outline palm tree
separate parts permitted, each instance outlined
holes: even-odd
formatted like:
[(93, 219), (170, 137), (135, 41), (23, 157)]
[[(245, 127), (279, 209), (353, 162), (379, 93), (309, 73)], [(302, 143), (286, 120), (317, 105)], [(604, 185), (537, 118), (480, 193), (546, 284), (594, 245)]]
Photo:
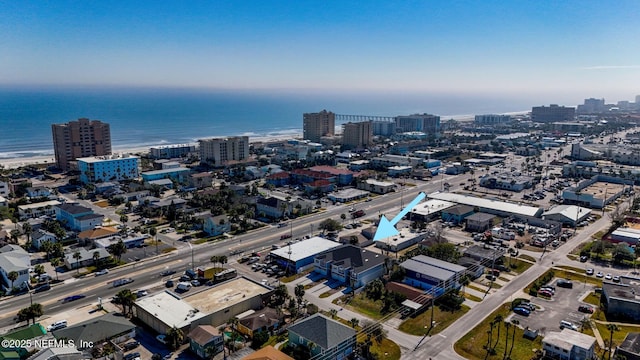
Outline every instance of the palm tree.
[[(510, 323), (505, 321), (504, 325), (506, 330), (505, 339), (505, 347), (504, 352), (503, 359), (506, 359), (507, 357), (508, 341), (509, 337), (509, 333), (510, 327), (513, 325)], [(514, 330), (515, 332), (515, 327)]]
[(611, 324), (607, 324), (607, 328), (610, 332), (610, 336), (608, 349), (609, 353), (608, 359), (611, 360), (611, 354), (613, 343), (613, 336), (614, 332), (616, 332), (620, 330), (616, 324), (609, 323)]
[(337, 315), (337, 310), (335, 309), (331, 309), (329, 312), (332, 319), (336, 319), (335, 318)]
[(45, 273), (45, 270), (43, 265), (41, 264), (39, 264), (34, 267), (34, 273), (38, 276), (39, 276)]
[(176, 350), (184, 341), (184, 334), (181, 329), (174, 327), (170, 329), (169, 330), (166, 335), (168, 347), (172, 350)]
[(118, 292), (114, 297), (114, 303), (122, 306), (123, 311), (122, 312), (123, 316), (127, 316), (132, 310), (133, 305), (137, 297), (135, 293), (132, 293), (130, 289), (123, 289)]
[(228, 261), (228, 257), (226, 255), (222, 255), (221, 257), (220, 255), (218, 260), (221, 264), (221, 267), (224, 268), (224, 263), (225, 265)]
[(342, 213), (340, 216), (341, 220), (342, 220), (342, 224), (344, 224), (344, 222), (346, 219), (346, 214)]
[(36, 318), (41, 317), (44, 313), (43, 306), (39, 303), (33, 303), (27, 308), (29, 317), (32, 319), (34, 324), (36, 323)]
[(58, 257), (51, 259), (51, 261), (50, 262), (53, 267), (56, 274), (56, 281), (58, 281), (58, 265), (59, 267), (62, 263), (62, 260), (59, 258)]
[(300, 284), (299, 284), (295, 286), (294, 293), (297, 299), (298, 305), (299, 306), (302, 302), (302, 298), (304, 297), (305, 293), (304, 285)]
[(513, 325), (512, 337), (511, 342), (511, 346), (509, 352), (509, 359), (510, 357), (514, 347), (515, 341), (515, 334), (519, 324), (519, 320), (515, 319), (512, 319), (511, 322)]
[(100, 258), (100, 254), (99, 251), (94, 251), (92, 255), (93, 260), (94, 262), (94, 266), (97, 268), (99, 268), (99, 264), (98, 262)]
[(14, 271), (12, 271), (8, 273), (7, 277), (11, 282), (11, 288), (13, 292), (14, 282), (19, 276), (18, 272)]
[(350, 325), (355, 329), (359, 324), (359, 320), (356, 318), (352, 318), (350, 321)]
[(220, 257), (216, 255), (212, 255), (214, 256), (211, 256), (210, 261), (214, 264), (214, 268), (216, 263), (220, 262)]
[(118, 262), (121, 260), (121, 256), (127, 252), (127, 248), (123, 241), (121, 240), (116, 243), (110, 246), (109, 245), (109, 249)]
[(22, 228), (23, 232), (27, 237), (27, 243), (30, 243), (31, 241), (32, 228), (29, 222), (25, 222), (22, 224)]
[(465, 287), (470, 284), (470, 279), (468, 275), (466, 273), (465, 276), (464, 274), (460, 280), (460, 285), (462, 286), (463, 292), (463, 296), (465, 293)]
[(157, 234), (157, 230), (155, 227), (151, 227), (149, 230), (149, 232), (150, 236), (154, 238), (154, 240), (156, 248), (156, 256), (158, 253), (158, 244), (156, 236)]
[(501, 325), (503, 322), (504, 318), (501, 314), (497, 314), (494, 318), (493, 321), (497, 326), (497, 335), (495, 344), (493, 346), (494, 350), (497, 345), (499, 341)]
[(73, 255), (73, 258), (76, 259), (76, 268), (78, 274), (79, 272), (79, 261), (81, 257), (81, 253), (79, 251), (75, 251)]

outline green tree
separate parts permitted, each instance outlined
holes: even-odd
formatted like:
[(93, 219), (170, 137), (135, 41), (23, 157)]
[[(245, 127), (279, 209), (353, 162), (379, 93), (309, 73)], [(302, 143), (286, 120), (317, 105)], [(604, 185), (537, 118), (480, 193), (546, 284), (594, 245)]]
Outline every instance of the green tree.
[(494, 323), (497, 327), (497, 332), (496, 341), (493, 346), (494, 350), (497, 345), (500, 339), (500, 332), (501, 326), (503, 322), (504, 318), (501, 314), (497, 314), (494, 318), (493, 321)]
[(607, 324), (607, 328), (610, 332), (610, 337), (608, 345), (608, 359), (610, 360), (612, 355), (613, 340), (613, 336), (614, 332), (616, 332), (620, 330), (616, 324), (615, 324), (609, 323), (611, 324)]
[(269, 335), (267, 331), (259, 331), (256, 333), (254, 333), (252, 341), (251, 346), (252, 349), (257, 350), (261, 348), (263, 344), (265, 344), (269, 339)]
[(157, 231), (156, 227), (151, 227), (149, 230), (149, 235), (154, 239), (156, 250), (156, 254), (160, 254), (158, 252), (158, 243), (156, 235), (157, 235)]
[(27, 238), (27, 243), (30, 243), (31, 241), (32, 227), (30, 223), (28, 222), (24, 222), (22, 225), (22, 229)]
[(136, 293), (132, 293), (130, 289), (121, 289), (114, 297), (114, 303), (122, 306), (122, 313), (124, 317), (131, 313), (134, 304), (137, 297)]
[(57, 257), (52, 259), (51, 260), (50, 262), (52, 266), (53, 267), (56, 274), (56, 281), (58, 281), (58, 267), (63, 263), (61, 258)]
[(112, 255), (116, 258), (118, 262), (121, 260), (122, 255), (126, 253), (127, 252), (127, 248), (123, 241), (120, 239), (117, 243), (113, 244), (108, 248)]
[(508, 358), (510, 358), (511, 355), (514, 347), (515, 341), (515, 334), (519, 324), (519, 320), (515, 319), (512, 319), (511, 322), (513, 326), (512, 337), (511, 341), (511, 345)]
[(93, 263), (94, 261), (94, 266), (97, 268), (99, 268), (99, 263), (100, 255), (99, 251), (94, 251), (92, 255)]
[(78, 274), (79, 272), (79, 260), (81, 259), (81, 255), (80, 251), (75, 251), (73, 255), (73, 257), (76, 261), (76, 268)]
[(185, 340), (184, 334), (181, 329), (178, 328), (174, 326), (173, 328), (169, 329), (169, 330), (166, 335), (166, 339), (168, 347), (172, 350), (176, 350), (178, 348), (184, 343), (184, 338)]
[(350, 321), (350, 325), (355, 329), (359, 324), (359, 320), (356, 318), (352, 318)]
[(216, 264), (220, 262), (220, 256), (216, 255), (212, 255), (214, 256), (211, 256), (210, 260), (214, 265), (215, 268), (215, 264)]
[(7, 278), (11, 281), (11, 288), (13, 291), (14, 286), (14, 282), (19, 276), (18, 272), (14, 271), (12, 271), (7, 274)]
[(228, 261), (228, 257), (226, 255), (222, 255), (219, 257), (219, 261), (220, 263), (222, 268), (224, 268), (224, 263), (225, 265)]
[(46, 272), (43, 265), (42, 264), (38, 264), (34, 266), (34, 272), (38, 277)]
[(449, 243), (436, 243), (427, 249), (427, 255), (437, 259), (453, 263), (457, 263), (460, 256), (458, 249), (455, 244)]
[(331, 309), (329, 312), (332, 319), (335, 319), (337, 315), (337, 310), (335, 309)]

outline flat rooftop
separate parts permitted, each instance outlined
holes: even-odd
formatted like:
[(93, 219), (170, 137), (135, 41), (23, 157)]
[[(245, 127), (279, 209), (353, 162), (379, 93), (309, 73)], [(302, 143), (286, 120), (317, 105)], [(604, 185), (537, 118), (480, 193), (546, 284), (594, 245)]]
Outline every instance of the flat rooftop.
[(474, 207), (479, 207), (481, 210), (486, 209), (490, 210), (534, 217), (539, 217), (542, 213), (542, 208), (506, 202), (494, 199), (484, 198), (446, 192), (436, 192), (428, 195), (429, 198), (441, 200), (468, 205)]
[(242, 277), (239, 277), (211, 288), (204, 291), (198, 292), (183, 298), (183, 300), (188, 306), (199, 310), (203, 314), (210, 314), (244, 301), (256, 296), (269, 293), (271, 290), (259, 284)]
[(310, 257), (325, 251), (343, 245), (339, 243), (319, 237), (312, 237), (312, 238), (298, 242), (289, 246), (285, 246), (279, 249), (271, 251), (271, 254), (278, 256), (284, 259), (289, 259), (294, 262)]
[(606, 200), (605, 196), (610, 197), (623, 191), (624, 189), (624, 185), (604, 182), (596, 182), (580, 190), (582, 194), (590, 194), (595, 198), (602, 199)]
[(411, 209), (411, 212), (419, 215), (426, 216), (447, 209), (456, 205), (455, 203), (450, 202), (441, 200), (433, 199), (428, 200), (420, 203), (416, 206)]
[(141, 298), (136, 301), (136, 306), (148, 312), (169, 327), (174, 327), (181, 328), (190, 324), (195, 320), (206, 316), (207, 314), (197, 310), (196, 308), (177, 296), (166, 291), (154, 295)]
[(61, 204), (62, 203), (57, 200), (52, 200), (48, 201), (29, 204), (21, 205), (18, 206), (19, 209), (24, 209), (22, 210), (31, 209), (37, 209), (43, 207), (52, 206), (50, 207), (61, 205)]

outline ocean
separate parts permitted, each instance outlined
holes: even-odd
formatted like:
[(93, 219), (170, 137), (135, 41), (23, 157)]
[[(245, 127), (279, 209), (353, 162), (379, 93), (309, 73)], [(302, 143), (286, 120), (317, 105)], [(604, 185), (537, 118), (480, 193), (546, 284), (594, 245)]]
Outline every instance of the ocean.
[(425, 113), (439, 114), (443, 120), (468, 114), (502, 113), (520, 111), (532, 107), (525, 99), (509, 99), (501, 97), (436, 94), (399, 94), (302, 91), (242, 91), (222, 90), (127, 88), (52, 88), (0, 87), (0, 159), (53, 155), (51, 123), (63, 123), (83, 117), (109, 123), (111, 128), (112, 148), (118, 150), (166, 144), (193, 143), (202, 138), (239, 135), (258, 136), (283, 136), (302, 133), (302, 114), (326, 109), (337, 114), (391, 116)]

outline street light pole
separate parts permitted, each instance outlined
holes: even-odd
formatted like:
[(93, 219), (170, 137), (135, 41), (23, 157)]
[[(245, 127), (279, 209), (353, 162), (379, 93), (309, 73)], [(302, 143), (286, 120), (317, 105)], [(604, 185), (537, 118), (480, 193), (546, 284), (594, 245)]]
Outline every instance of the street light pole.
[(27, 287), (30, 299), (30, 305), (33, 305), (32, 294), (31, 289), (27, 281), (24, 281), (24, 283), (26, 286)]
[(191, 269), (195, 271), (195, 267), (194, 256), (193, 247), (191, 243), (189, 242), (186, 243), (189, 245), (191, 252)]

